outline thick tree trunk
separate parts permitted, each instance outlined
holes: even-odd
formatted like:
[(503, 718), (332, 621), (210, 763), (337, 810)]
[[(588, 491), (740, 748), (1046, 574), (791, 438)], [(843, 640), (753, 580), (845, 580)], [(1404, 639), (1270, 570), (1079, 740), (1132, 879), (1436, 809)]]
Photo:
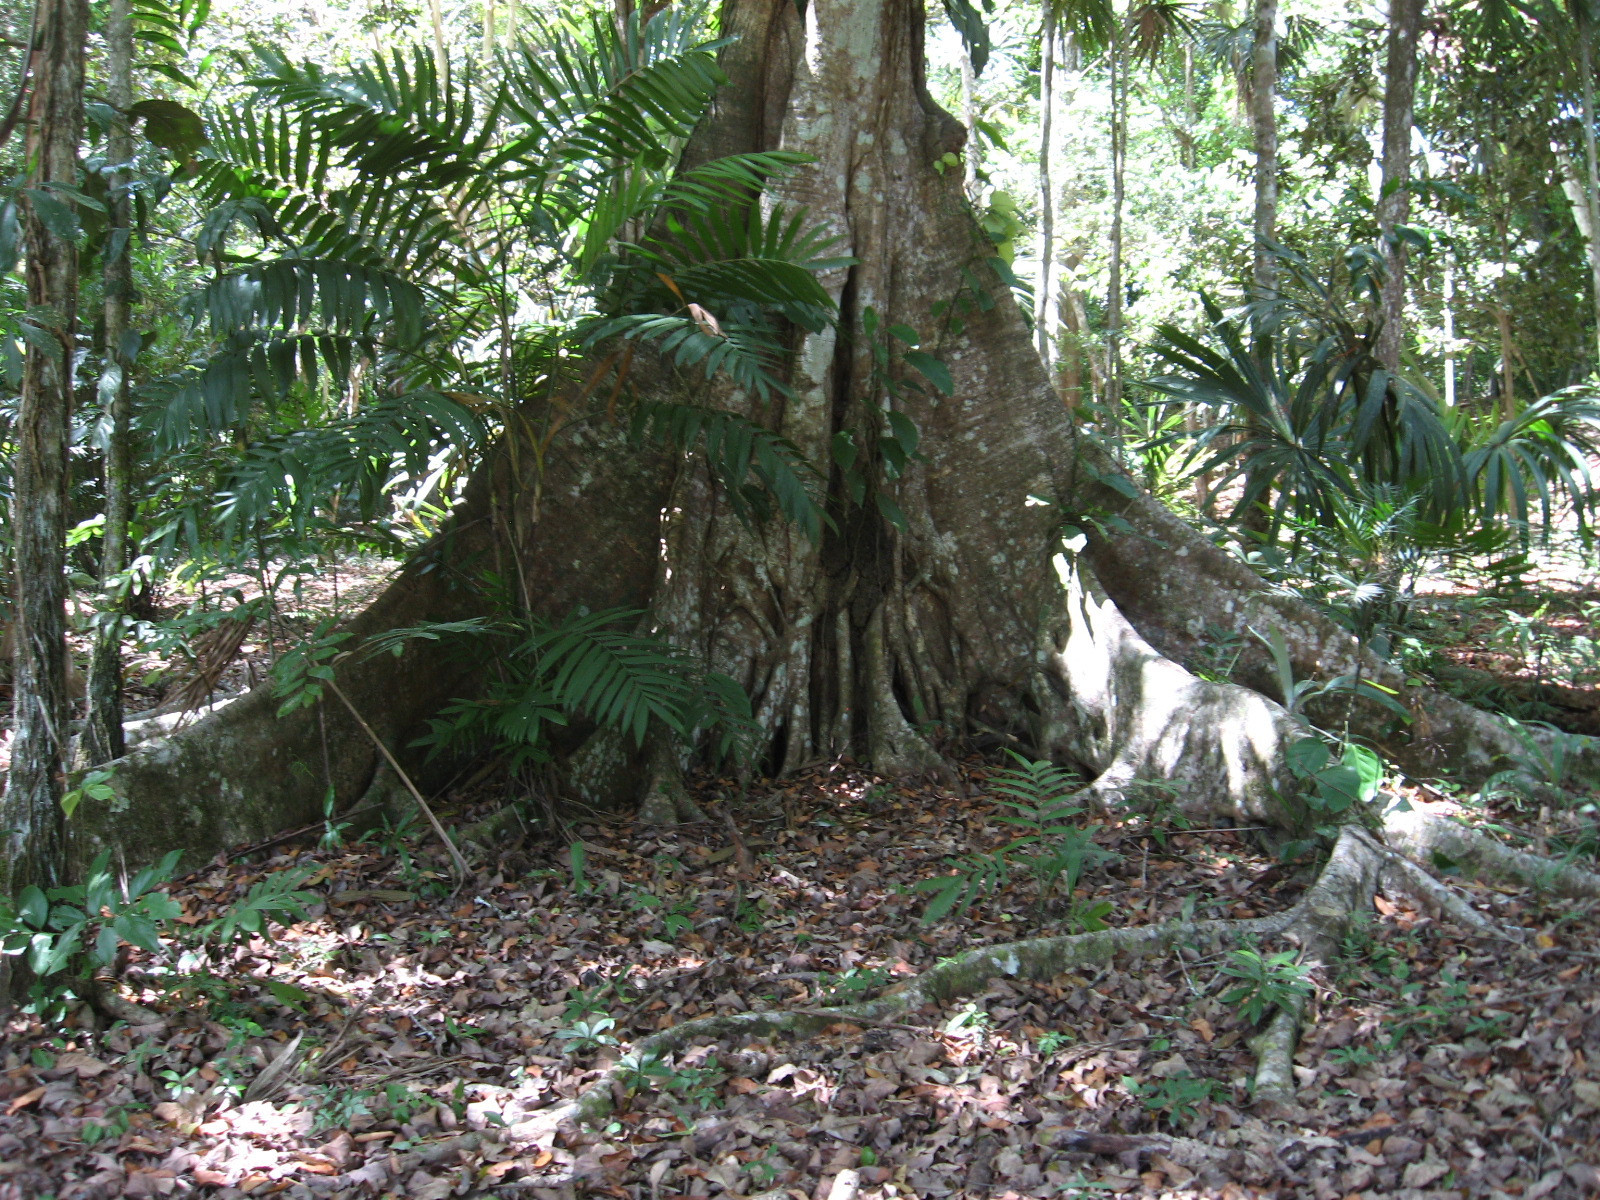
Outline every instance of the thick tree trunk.
[[(352, 628), (359, 635), (400, 624), (464, 616), (478, 601), (469, 576), (515, 557), (538, 612), (558, 617), (578, 605), (647, 607), (653, 627), (745, 685), (766, 735), (765, 768), (779, 773), (848, 750), (884, 772), (939, 772), (942, 735), (977, 735), (1083, 767), (1099, 801), (1119, 800), (1142, 778), (1174, 781), (1178, 803), (1192, 813), (1284, 825), (1295, 816), (1281, 749), (1305, 733), (1272, 698), (1266, 654), (1243, 661), (1239, 684), (1204, 682), (1180, 666), (1209, 627), (1282, 636), (1302, 677), (1349, 673), (1359, 650), (1339, 628), (1284, 598), (1145, 495), (1130, 501), (1110, 479), (1118, 472), (1059, 402), (962, 196), (962, 180), (930, 166), (962, 143), (963, 127), (933, 104), (922, 85), (921, 4), (911, 0), (812, 0), (802, 14), (790, 0), (745, 0), (725, 13), (729, 86), (691, 150), (691, 158), (782, 146), (814, 158), (770, 199), (805, 206), (859, 263), (822, 279), (840, 307), (838, 329), (793, 336), (789, 396), (762, 409), (720, 385), (709, 390), (646, 364), (633, 369), (641, 387), (734, 407), (768, 423), (821, 465), (841, 428), (870, 449), (892, 405), (921, 430), (921, 455), (898, 480), (875, 481), (905, 515), (897, 528), (871, 503), (852, 507), (837, 476), (828, 481), (833, 526), (813, 541), (792, 525), (741, 523), (696, 454), (633, 451), (603, 418), (572, 423), (536, 478), (529, 455), (502, 454), (480, 473), (451, 533), (408, 570)], [(93, 839), (131, 841), (130, 863), (185, 841), (204, 853), (316, 817), (327, 784), (352, 803), (373, 780), (375, 754), (352, 723), (334, 708), (274, 724), (272, 698), (255, 693), (174, 739), (137, 749), (119, 764), (115, 782), (125, 814), (93, 813)], [(1369, 657), (1365, 676), (1395, 685), (1417, 716), (1409, 728), (1391, 729), (1378, 713), (1353, 712), (1351, 722), (1414, 772), (1480, 779), (1516, 747), (1487, 716), (1419, 691)], [(440, 643), (421, 643), (403, 659), (345, 660), (340, 684), (389, 745), (403, 752), (412, 732), (443, 700), (471, 689), (474, 669)], [(570, 788), (592, 803), (636, 803), (662, 820), (684, 810), (679, 756), (664, 744), (633, 755), (603, 736), (566, 750)], [(884, 387), (861, 323), (869, 306), (886, 326), (910, 325), (951, 371), (954, 395)], [(1132, 531), (1062, 547), (1063, 525), (1094, 528), (1116, 512)]]
[(101, 585), (105, 593), (105, 622), (95, 633), (87, 687), (88, 706), (82, 742), (84, 761), (91, 765), (108, 762), (124, 753), (121, 656), (122, 630), (118, 617), (126, 604), (113, 594), (118, 575), (127, 567), (132, 475), (130, 359), (123, 342), (128, 331), (133, 288), (131, 265), (132, 209), (128, 165), (135, 151), (128, 110), (132, 103), (133, 27), (130, 0), (110, 0), (105, 37), (107, 52), (107, 98), (113, 113), (106, 151), (112, 164), (107, 201), (108, 233), (104, 270), (104, 322), (100, 395), (111, 419), (104, 473), (105, 505), (101, 560)]
[(61, 800), (70, 709), (65, 638), (65, 560), (67, 463), (76, 339), (77, 252), (74, 239), (56, 216), (47, 221), (41, 210), (68, 214), (74, 206), (67, 191), (77, 186), (77, 154), (83, 119), (84, 48), (87, 17), (86, 0), (45, 0), (38, 12), (27, 152), (31, 169), (22, 200), (30, 326), (17, 426), (12, 526), (16, 549), (16, 657), (12, 759), (0, 820), (7, 834), (0, 869), (0, 893), (57, 882), (63, 865)]
[(1378, 219), (1387, 269), (1382, 292), (1383, 324), (1376, 349), (1378, 360), (1393, 374), (1398, 368), (1403, 336), (1407, 254), (1404, 242), (1396, 234), (1396, 226), (1403, 225), (1408, 218), (1411, 145), (1417, 65), (1417, 50), (1424, 0), (1390, 0), (1383, 120), (1383, 152), (1381, 193), (1378, 202)]

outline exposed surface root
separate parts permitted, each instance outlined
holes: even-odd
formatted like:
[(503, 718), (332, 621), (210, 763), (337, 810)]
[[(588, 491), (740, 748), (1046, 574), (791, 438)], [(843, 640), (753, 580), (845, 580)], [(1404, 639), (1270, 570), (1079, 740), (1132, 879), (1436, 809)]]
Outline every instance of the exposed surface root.
[(1416, 863), (1387, 847), (1382, 847), (1386, 860), (1383, 876), (1386, 888), (1413, 896), (1428, 908), (1468, 929), (1476, 931), (1484, 936), (1520, 943), (1522, 939), (1520, 932), (1494, 921), (1471, 905), (1464, 897)]
[[(998, 978), (1048, 980), (1074, 967), (1109, 962), (1117, 953), (1149, 954), (1196, 942), (1214, 943), (1281, 934), (1293, 937), (1306, 947), (1307, 957), (1318, 963), (1333, 950), (1352, 916), (1372, 900), (1383, 859), (1381, 850), (1363, 830), (1348, 826), (1316, 883), (1291, 910), (1268, 917), (1146, 925), (1032, 939), (973, 950), (944, 961), (877, 999), (833, 1008), (739, 1013), (686, 1021), (635, 1043), (630, 1054), (575, 1098), (510, 1127), (511, 1138), (524, 1144), (549, 1138), (567, 1122), (597, 1123), (613, 1110), (631, 1073), (648, 1060), (681, 1051), (703, 1038), (745, 1042), (767, 1034), (805, 1035), (838, 1023), (888, 1025), (927, 1006), (937, 1006), (979, 991)], [(1279, 1013), (1261, 1040), (1262, 1068), (1256, 1086), (1268, 1088), (1267, 1100), (1293, 1097), (1292, 1054), (1301, 1005)]]
[[(1290, 913), (1284, 936), (1302, 945), (1301, 964), (1314, 968), (1323, 965), (1335, 951), (1352, 918), (1372, 903), (1384, 858), (1381, 848), (1357, 825), (1345, 825), (1329, 859), (1314, 885)], [(1297, 993), (1275, 1013), (1266, 1030), (1254, 1042), (1259, 1061), (1254, 1094), (1258, 1103), (1290, 1105), (1295, 1093), (1293, 1058), (1298, 1032), (1308, 998), (1305, 993)]]
[(475, 850), (486, 855), (491, 855), (503, 849), (507, 842), (526, 829), (519, 802), (513, 801), (460, 830), (456, 836), (462, 848)]
[(1471, 874), (1518, 883), (1557, 895), (1581, 898), (1600, 898), (1600, 875), (1538, 854), (1516, 850), (1464, 825), (1414, 804), (1408, 812), (1393, 812), (1384, 818), (1384, 840), (1409, 858), (1425, 865), (1443, 860)]
[(888, 1024), (929, 1004), (940, 1004), (977, 991), (996, 978), (1048, 979), (1071, 967), (1106, 962), (1119, 952), (1151, 952), (1198, 940), (1222, 941), (1278, 933), (1291, 924), (1301, 907), (1269, 917), (1229, 921), (1198, 921), (1158, 926), (1149, 925), (1035, 939), (975, 950), (943, 961), (915, 979), (874, 1000), (823, 1010), (752, 1012), (702, 1018), (681, 1023), (635, 1043), (629, 1055), (571, 1101), (545, 1110), (509, 1129), (511, 1139), (524, 1143), (547, 1139), (568, 1122), (597, 1123), (612, 1111), (632, 1065), (685, 1049), (699, 1038), (748, 1041), (767, 1034), (804, 1035), (838, 1023)]

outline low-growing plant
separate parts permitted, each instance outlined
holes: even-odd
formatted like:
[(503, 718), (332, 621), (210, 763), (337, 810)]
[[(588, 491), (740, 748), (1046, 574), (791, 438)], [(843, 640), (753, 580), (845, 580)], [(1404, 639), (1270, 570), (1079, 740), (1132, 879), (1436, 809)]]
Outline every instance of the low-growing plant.
[(580, 897), (586, 895), (590, 887), (587, 877), (587, 852), (583, 842), (575, 841), (570, 844), (568, 852), (572, 893)]
[(976, 1001), (969, 1001), (960, 1008), (945, 1022), (944, 1031), (947, 1035), (960, 1034), (966, 1032), (981, 1035), (993, 1028), (994, 1020), (990, 1013)]
[(695, 900), (689, 897), (681, 897), (674, 902), (661, 917), (663, 936), (670, 941), (674, 940), (681, 934), (692, 931), (694, 927), (693, 913), (695, 909)]
[(610, 1031), (616, 1028), (617, 1021), (607, 1013), (576, 1021), (569, 1027), (555, 1033), (557, 1039), (569, 1042), (572, 1050), (586, 1050), (619, 1044)]
[(630, 1052), (619, 1060), (625, 1088), (632, 1093), (647, 1090), (666, 1090), (679, 1096), (700, 1108), (716, 1107), (720, 1102), (718, 1092), (725, 1074), (714, 1057), (708, 1058), (703, 1066), (674, 1065), (658, 1054)]
[(418, 1114), (434, 1106), (434, 1101), (430, 1097), (413, 1091), (402, 1082), (390, 1082), (385, 1086), (383, 1099), (389, 1118), (404, 1124)]
[(318, 842), (318, 850), (338, 852), (343, 849), (345, 842), (345, 834), (352, 824), (348, 821), (336, 821), (334, 817), (337, 799), (335, 789), (330, 785), (325, 792), (323, 800), (323, 831)]
[(290, 920), (304, 920), (309, 906), (316, 902), (316, 896), (300, 887), (314, 872), (309, 866), (274, 872), (253, 884), (249, 892), (218, 919), (199, 928), (198, 936), (201, 941), (224, 946), (263, 932), (271, 918), (285, 925)]
[(563, 1016), (566, 1021), (576, 1021), (595, 1015), (606, 1015), (613, 998), (621, 998), (615, 996), (616, 988), (616, 980), (608, 980), (591, 988), (581, 988), (573, 990), (568, 996)]
[(1220, 969), (1222, 974), (1241, 981), (1221, 997), (1223, 1003), (1236, 1006), (1248, 1024), (1259, 1024), (1269, 1011), (1289, 1004), (1310, 994), (1309, 968), (1296, 962), (1297, 952), (1290, 950), (1263, 956), (1258, 950), (1249, 947), (1232, 950)]
[[(1097, 824), (1084, 829), (1071, 821), (1085, 810), (1071, 800), (1080, 782), (1068, 772), (1048, 762), (1031, 760), (1009, 751), (1016, 765), (998, 775), (992, 786), (1000, 804), (1010, 810), (997, 820), (1022, 831), (1021, 835), (994, 852), (966, 856), (951, 861), (956, 874), (918, 881), (916, 889), (935, 893), (922, 917), (929, 924), (955, 912), (965, 912), (977, 899), (1008, 884), (1015, 868), (1032, 877), (1039, 906), (1044, 907), (1058, 894), (1071, 895), (1085, 870), (1118, 857), (1092, 840)], [(1111, 907), (1107, 901), (1073, 908), (1069, 916), (1086, 930), (1103, 929)]]
[(64, 793), (60, 802), (65, 816), (70, 819), (83, 799), (88, 798), (107, 803), (115, 799), (116, 793), (113, 785), (114, 771), (107, 768), (97, 768), (86, 771), (72, 788)]
[(1360, 1067), (1370, 1065), (1378, 1060), (1378, 1055), (1371, 1047), (1362, 1045), (1331, 1048), (1327, 1054), (1328, 1059), (1333, 1063), (1349, 1067)]
[(171, 881), (180, 854), (174, 850), (154, 866), (145, 868), (126, 881), (115, 880), (109, 867), (109, 851), (103, 851), (93, 860), (84, 883), (44, 890), (32, 885), (22, 889), (14, 902), (0, 896), (0, 954), (23, 956), (34, 977), (32, 1002), (41, 1008), (52, 1006), (67, 994), (79, 996), (95, 971), (112, 967), (123, 943), (152, 952), (161, 950), (161, 926), (181, 915), (181, 908), (158, 887)]
[(396, 818), (384, 813), (377, 828), (363, 835), (358, 841), (372, 845), (381, 855), (399, 855), (407, 852), (409, 843), (415, 840), (419, 832), (417, 825), (418, 818), (415, 811), (409, 809)]
[(109, 1107), (101, 1118), (84, 1120), (79, 1136), (86, 1145), (93, 1147), (103, 1141), (120, 1139), (130, 1129), (130, 1114), (147, 1106), (135, 1103), (126, 1105), (117, 1105)]
[[(50, 889), (24, 888), (14, 902), (0, 896), (0, 954), (23, 956), (33, 976), (29, 1009), (52, 1019), (63, 1015), (66, 1000), (87, 997), (94, 974), (115, 969), (122, 946), (132, 946), (154, 955), (164, 952), (163, 940), (187, 945), (178, 961), (178, 973), (164, 976), (176, 988), (204, 987), (207, 948), (225, 946), (265, 930), (269, 920), (303, 919), (316, 897), (298, 886), (312, 873), (308, 867), (276, 872), (257, 881), (247, 894), (219, 917), (190, 931), (172, 926), (183, 910), (163, 889), (173, 879), (180, 852), (175, 851), (126, 879), (113, 878), (107, 851), (94, 858), (82, 883)], [(219, 979), (219, 1001), (231, 995), (232, 987)]]
[(1299, 799), (1307, 810), (1306, 820), (1301, 824), (1301, 835), (1287, 842), (1280, 853), (1286, 861), (1336, 837), (1339, 825), (1352, 808), (1367, 804), (1376, 798), (1385, 777), (1386, 767), (1383, 759), (1372, 750), (1353, 742), (1345, 743), (1336, 761), (1333, 751), (1322, 737), (1309, 735), (1290, 743), (1285, 752), (1286, 766), (1300, 785)]
[(1158, 1119), (1164, 1119), (1169, 1127), (1174, 1129), (1193, 1120), (1197, 1114), (1199, 1104), (1213, 1099), (1219, 1086), (1215, 1081), (1195, 1077), (1185, 1071), (1160, 1080), (1141, 1082), (1130, 1076), (1123, 1076), (1122, 1082), (1129, 1094), (1138, 1099), (1144, 1108)]
[(348, 1128), (358, 1117), (372, 1115), (368, 1101), (374, 1099), (373, 1093), (352, 1088), (329, 1085), (319, 1085), (314, 1089), (313, 1098), (309, 1105), (312, 1111), (312, 1133), (317, 1134)]
[(1511, 756), (1511, 766), (1490, 776), (1481, 787), (1478, 798), (1481, 804), (1498, 798), (1511, 797), (1521, 801), (1533, 801), (1542, 789), (1560, 789), (1565, 785), (1586, 739), (1559, 729), (1545, 722), (1523, 721), (1505, 714), (1502, 719), (1517, 743), (1517, 749)]
[(1067, 1031), (1051, 1030), (1040, 1035), (1037, 1041), (1037, 1049), (1040, 1056), (1048, 1058), (1076, 1040), (1073, 1034)]
[(850, 1003), (862, 998), (864, 994), (887, 984), (890, 978), (889, 972), (881, 968), (852, 968), (834, 976), (825, 976), (819, 983), (819, 990), (828, 1004)]

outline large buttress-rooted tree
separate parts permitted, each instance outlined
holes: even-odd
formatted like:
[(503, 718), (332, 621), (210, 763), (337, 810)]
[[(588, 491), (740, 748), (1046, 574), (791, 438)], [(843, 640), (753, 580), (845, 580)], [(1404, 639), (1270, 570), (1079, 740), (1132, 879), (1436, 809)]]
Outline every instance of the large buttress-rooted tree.
[[(727, 87), (690, 149), (691, 160), (780, 146), (814, 158), (767, 200), (806, 206), (856, 262), (823, 278), (839, 309), (836, 328), (792, 334), (787, 396), (765, 403), (636, 361), (629, 382), (649, 394), (737, 408), (783, 434), (826, 472), (833, 523), (815, 537), (781, 521), (741, 521), (698, 453), (637, 449), (605, 419), (571, 421), (542, 459), (508, 446), (479, 473), (453, 525), (351, 628), (355, 635), (471, 614), (482, 601), (466, 580), (486, 567), (518, 571), (535, 608), (553, 618), (579, 605), (648, 609), (652, 626), (746, 686), (765, 734), (765, 765), (776, 773), (846, 751), (886, 773), (940, 771), (939, 737), (981, 734), (1084, 769), (1091, 801), (1117, 803), (1141, 780), (1166, 780), (1189, 813), (1292, 827), (1299, 817), (1282, 751), (1305, 731), (1278, 703), (1268, 641), (1280, 642), (1300, 679), (1360, 674), (1395, 690), (1411, 719), (1334, 700), (1326, 718), (1375, 743), (1412, 774), (1482, 779), (1517, 748), (1497, 722), (1457, 702), (1416, 689), (1315, 612), (1278, 594), (1147, 496), (1139, 495), (1059, 402), (963, 197), (960, 174), (933, 165), (963, 142), (962, 126), (932, 102), (923, 84), (921, 4), (899, 0), (734, 0), (725, 11)], [(351, 803), (373, 784), (379, 759), (364, 732), (331, 704), (279, 720), (264, 688), (177, 736), (139, 748), (117, 764), (118, 811), (88, 813), (85, 844), (117, 838), (135, 861), (184, 843), (203, 853), (319, 818), (327, 785)], [(402, 750), (444, 700), (471, 690), (474, 669), (443, 642), (420, 642), (403, 658), (345, 659), (340, 687), (388, 744)], [(566, 753), (569, 787), (593, 802), (641, 802), (656, 820), (686, 811), (676, 748), (594, 737)], [(870, 456), (891, 407), (918, 427), (921, 454), (897, 480), (879, 472), (863, 504), (849, 501), (829, 451), (843, 430)], [(1437, 847), (1512, 875), (1533, 873), (1535, 862), (1471, 840), (1456, 827), (1421, 811), (1371, 819), (1406, 853)], [(890, 326), (909, 327), (950, 372), (951, 395), (906, 385), (919, 378), (896, 354), (874, 354)], [(1219, 632), (1254, 645), (1230, 684), (1204, 681), (1180, 665)], [(1561, 886), (1586, 891), (1600, 882), (1569, 869)]]

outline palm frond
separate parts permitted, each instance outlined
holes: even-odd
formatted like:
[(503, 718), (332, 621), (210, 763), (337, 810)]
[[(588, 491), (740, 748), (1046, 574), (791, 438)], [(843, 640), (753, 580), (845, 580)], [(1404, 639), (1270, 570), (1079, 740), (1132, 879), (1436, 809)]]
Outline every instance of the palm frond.
[(356, 415), (314, 427), (294, 429), (253, 442), (225, 474), (219, 487), (214, 511), (224, 531), (248, 530), (262, 516), (288, 521), (297, 531), (303, 530), (318, 499), (330, 491), (348, 497), (364, 518), (371, 518), (397, 469), (421, 474), (442, 443), (469, 455), (482, 446), (487, 433), (480, 419), (456, 401), (432, 391), (390, 398)]
[(813, 539), (819, 537), (825, 517), (820, 496), (822, 480), (818, 470), (792, 442), (739, 414), (692, 404), (655, 402), (640, 404), (634, 416), (634, 437), (663, 439), (686, 450), (702, 444), (711, 467), (741, 518), (762, 517), (768, 510), (767, 496), (776, 503), (779, 512)]
[(1464, 419), (1461, 426), (1463, 475), (1486, 521), (1509, 517), (1525, 529), (1533, 524), (1535, 499), (1540, 521), (1548, 530), (1558, 506), (1564, 501), (1571, 505), (1580, 525), (1587, 526), (1596, 495), (1589, 465), (1600, 448), (1600, 398), (1590, 385), (1568, 388), (1531, 402), (1516, 415), (1493, 426), (1476, 427)]
[(444, 187), (480, 176), (484, 160), (496, 143), (505, 90), (479, 82), (469, 67), (459, 79), (448, 66), (441, 72), (425, 48), (418, 46), (359, 64), (348, 73), (334, 76), (316, 64), (292, 62), (274, 47), (258, 47), (259, 72), (246, 83), (315, 128), (337, 153), (340, 164), (370, 177), (406, 177), (416, 186)]

